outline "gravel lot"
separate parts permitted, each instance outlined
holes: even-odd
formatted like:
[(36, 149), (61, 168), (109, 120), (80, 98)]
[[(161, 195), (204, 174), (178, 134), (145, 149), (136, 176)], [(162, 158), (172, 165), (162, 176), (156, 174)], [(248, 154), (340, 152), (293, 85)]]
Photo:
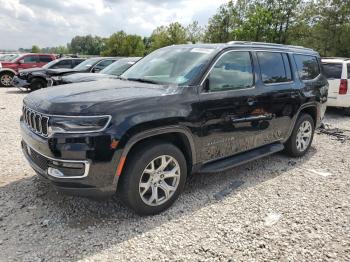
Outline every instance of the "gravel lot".
[[(57, 194), (51, 186), (37, 177), (25, 161), (20, 149), (20, 137), (18, 120), (20, 116), (22, 100), (26, 94), (13, 88), (1, 88), (0, 94), (0, 261), (149, 261), (153, 260), (172, 261), (312, 261), (350, 261), (350, 198), (349, 194), (350, 182), (350, 140), (340, 141), (335, 137), (324, 134), (316, 134), (313, 145), (308, 155), (300, 159), (289, 159), (281, 153), (252, 162), (225, 173), (213, 175), (197, 175), (190, 178), (183, 194), (171, 209), (157, 216), (142, 218), (135, 215), (121, 205), (117, 198), (100, 202)], [(334, 127), (350, 130), (350, 117), (344, 117), (338, 110), (331, 110), (324, 121)]]

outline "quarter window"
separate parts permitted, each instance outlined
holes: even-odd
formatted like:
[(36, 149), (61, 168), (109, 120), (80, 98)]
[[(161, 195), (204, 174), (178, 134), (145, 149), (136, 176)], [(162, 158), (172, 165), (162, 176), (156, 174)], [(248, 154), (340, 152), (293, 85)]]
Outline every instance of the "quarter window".
[(319, 64), (318, 66), (317, 58), (313, 56), (301, 55), (294, 55), (299, 75), (302, 81), (303, 80), (311, 80), (317, 77), (320, 73)]
[(292, 81), (290, 65), (289, 60), (287, 54), (278, 53), (272, 52), (259, 52), (257, 53), (259, 64), (261, 69), (261, 73), (262, 81), (266, 84), (280, 83)]
[(52, 61), (52, 57), (43, 55), (41, 56), (39, 56), (39, 58), (40, 62), (47, 63)]
[(348, 63), (347, 66), (347, 73), (348, 77), (346, 78), (350, 79), (350, 63)]
[(209, 75), (209, 87), (210, 91), (217, 91), (234, 90), (248, 88), (252, 87), (254, 83), (253, 70), (251, 61), (251, 57), (249, 52), (233, 51), (225, 54), (219, 59), (213, 68)]

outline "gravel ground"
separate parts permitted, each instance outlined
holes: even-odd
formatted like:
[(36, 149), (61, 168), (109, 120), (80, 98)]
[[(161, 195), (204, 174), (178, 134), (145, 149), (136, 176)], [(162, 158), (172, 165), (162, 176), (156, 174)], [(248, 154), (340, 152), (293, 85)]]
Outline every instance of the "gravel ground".
[[(316, 133), (312, 148), (306, 156), (300, 159), (289, 159), (281, 153), (246, 164), (228, 172), (212, 175), (195, 175), (188, 181), (185, 191), (171, 209), (157, 216), (141, 218), (124, 208), (117, 199), (99, 202), (81, 198), (66, 196), (56, 193), (52, 187), (37, 177), (23, 158), (20, 148), (19, 120), (22, 100), (25, 94), (12, 88), (2, 88), (0, 94), (0, 261), (149, 261), (153, 260), (172, 261), (350, 261), (350, 199), (349, 195), (350, 141), (338, 141), (337, 137)], [(330, 110), (325, 121), (334, 127), (350, 130), (350, 117), (344, 117), (338, 110)]]

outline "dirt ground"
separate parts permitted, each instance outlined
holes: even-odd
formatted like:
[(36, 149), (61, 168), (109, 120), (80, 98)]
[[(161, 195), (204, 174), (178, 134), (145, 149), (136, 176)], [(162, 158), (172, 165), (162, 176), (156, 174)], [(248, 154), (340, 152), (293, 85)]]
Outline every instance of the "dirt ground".
[(195, 175), (189, 179), (185, 191), (171, 209), (159, 215), (151, 217), (140, 217), (123, 207), (117, 199), (98, 201), (59, 194), (52, 187), (38, 177), (25, 161), (20, 148), (19, 120), (23, 98), (26, 94), (13, 88), (1, 88), (0, 94), (0, 261), (206, 261), (350, 261), (350, 139), (350, 117), (345, 117), (340, 110), (328, 110), (325, 121), (327, 129), (340, 128), (343, 136), (317, 133), (310, 151), (304, 158), (292, 159), (282, 154), (277, 154), (243, 165), (228, 172), (211, 175)]

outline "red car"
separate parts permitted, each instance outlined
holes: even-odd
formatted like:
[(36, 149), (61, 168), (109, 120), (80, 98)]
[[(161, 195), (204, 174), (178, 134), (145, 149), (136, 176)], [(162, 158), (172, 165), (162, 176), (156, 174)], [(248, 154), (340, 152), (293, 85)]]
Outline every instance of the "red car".
[(56, 59), (55, 55), (51, 54), (23, 54), (10, 61), (2, 62), (0, 64), (0, 86), (4, 86), (7, 87), (12, 86), (12, 82), (14, 75), (15, 75), (22, 69), (36, 68), (41, 67), (49, 62)]

